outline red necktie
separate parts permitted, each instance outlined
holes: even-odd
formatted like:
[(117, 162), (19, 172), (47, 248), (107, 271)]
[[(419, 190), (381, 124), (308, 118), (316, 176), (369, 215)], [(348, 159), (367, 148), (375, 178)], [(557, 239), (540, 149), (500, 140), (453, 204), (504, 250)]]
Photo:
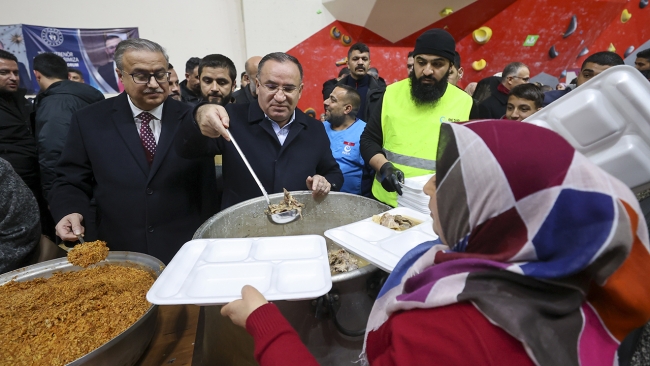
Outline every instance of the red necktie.
[(156, 142), (151, 128), (150, 123), (155, 117), (151, 114), (147, 112), (143, 112), (135, 117), (141, 120), (140, 136), (143, 148), (144, 148), (147, 160), (150, 165), (153, 161), (156, 150)]

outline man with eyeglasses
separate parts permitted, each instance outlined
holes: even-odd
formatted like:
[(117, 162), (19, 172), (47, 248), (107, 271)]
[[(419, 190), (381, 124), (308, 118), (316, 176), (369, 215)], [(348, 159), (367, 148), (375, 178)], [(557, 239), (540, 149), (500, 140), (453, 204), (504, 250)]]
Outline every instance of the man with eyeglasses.
[(483, 119), (500, 119), (505, 115), (507, 106), (508, 96), (511, 89), (518, 85), (528, 83), (530, 79), (530, 72), (527, 66), (520, 62), (514, 62), (507, 65), (502, 72), (501, 82), (497, 87), (497, 92), (493, 93), (486, 99), (479, 104), (479, 117)]
[(120, 81), (124, 86), (124, 93), (81, 110), (73, 115), (67, 140), (55, 170), (57, 176), (49, 197), (50, 206), (57, 225), (57, 235), (66, 241), (76, 241), (78, 235), (84, 235), (86, 240), (105, 240), (111, 250), (123, 250), (147, 253), (167, 263), (203, 222), (217, 211), (215, 196), (216, 182), (213, 157), (191, 160), (181, 158), (173, 147), (179, 137), (178, 128), (184, 118), (191, 120), (191, 107), (169, 97), (168, 57), (164, 49), (156, 43), (145, 39), (128, 39), (119, 44), (114, 55)]
[(326, 195), (331, 190), (339, 190), (343, 182), (343, 175), (330, 149), (330, 143), (322, 123), (308, 116), (296, 107), (302, 92), (302, 67), (296, 58), (285, 53), (277, 52), (264, 56), (260, 62), (256, 79), (257, 101), (249, 104), (229, 104), (225, 107), (213, 104), (200, 105), (195, 111), (196, 123), (184, 119), (182, 127), (183, 138), (176, 141), (178, 150), (185, 158), (210, 157), (221, 153), (223, 157), (224, 190), (221, 207), (223, 209), (249, 199), (261, 196), (261, 192), (230, 139), (230, 131), (268, 193), (279, 193), (286, 189), (290, 191), (310, 189), (315, 197)]

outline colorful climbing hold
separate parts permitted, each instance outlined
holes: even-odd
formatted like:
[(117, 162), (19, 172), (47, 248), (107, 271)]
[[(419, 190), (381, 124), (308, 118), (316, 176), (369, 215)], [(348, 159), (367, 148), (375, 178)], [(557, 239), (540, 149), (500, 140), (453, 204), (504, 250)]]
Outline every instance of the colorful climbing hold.
[(483, 26), (473, 31), (472, 36), (475, 42), (480, 43), (478, 44), (483, 44), (487, 43), (490, 39), (492, 35), (492, 29), (486, 26)]
[(584, 56), (588, 54), (589, 51), (587, 47), (584, 47), (580, 52), (577, 57), (579, 58)]
[(548, 53), (550, 58), (554, 58), (558, 56), (559, 54), (556, 49), (554, 45), (549, 49), (549, 51)]
[(577, 27), (577, 16), (575, 15), (574, 14), (571, 18), (569, 25), (563, 36), (563, 38), (566, 38), (573, 34), (576, 31)]
[(342, 66), (347, 64), (348, 60), (348, 59), (349, 58), (345, 57), (337, 61), (336, 62), (336, 66)]
[(341, 39), (340, 40), (342, 45), (346, 46), (350, 46), (352, 43), (352, 39), (351, 37), (346, 35), (342, 35)]
[(639, 6), (641, 9), (645, 8), (648, 4), (648, 0), (640, 0), (639, 5)]
[(621, 21), (622, 23), (626, 23), (632, 16), (632, 14), (626, 9), (625, 8), (622, 12), (621, 17)]
[(612, 44), (614, 43), (610, 43), (609, 47), (608, 47), (607, 51), (612, 52), (616, 52), (616, 49), (614, 45)]
[(446, 7), (440, 11), (439, 15), (444, 18), (445, 17), (453, 13), (453, 9), (448, 7)]
[(486, 67), (487, 63), (484, 59), (480, 59), (482, 60), (474, 61), (472, 64), (472, 68), (476, 71), (480, 71), (484, 69)]
[(333, 39), (337, 40), (341, 38), (341, 33), (336, 26), (333, 26), (330, 30), (330, 35)]
[(624, 53), (624, 58), (627, 58), (635, 49), (635, 47), (633, 46), (629, 46)]

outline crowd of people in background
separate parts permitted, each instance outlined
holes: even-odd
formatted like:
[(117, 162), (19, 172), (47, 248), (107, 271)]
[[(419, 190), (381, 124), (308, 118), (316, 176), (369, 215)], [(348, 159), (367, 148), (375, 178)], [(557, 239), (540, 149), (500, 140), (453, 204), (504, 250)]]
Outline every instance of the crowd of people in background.
[[(443, 29), (430, 29), (418, 37), (406, 60), (405, 78), (389, 85), (371, 65), (372, 49), (360, 42), (348, 49), (347, 64), (334, 78), (324, 81), (322, 91), (324, 111), (319, 122), (314, 112), (305, 113), (296, 106), (303, 92), (303, 68), (298, 58), (282, 52), (248, 58), (240, 74), (231, 58), (219, 53), (188, 59), (182, 81), (161, 44), (145, 39), (107, 39), (107, 52), (112, 61), (101, 67), (99, 73), (120, 95), (109, 98), (84, 82), (83, 74), (52, 53), (43, 53), (34, 58), (32, 72), (41, 92), (31, 101), (19, 87), (21, 76), (17, 57), (0, 49), (0, 273), (33, 263), (43, 242), (75, 241), (79, 238), (107, 240), (111, 249), (144, 252), (167, 263), (201, 224), (215, 213), (262, 194), (234, 142), (238, 144), (268, 194), (307, 189), (317, 198), (336, 191), (366, 196), (395, 207), (406, 178), (432, 174), (443, 168), (447, 178), (462, 180), (462, 174), (449, 164), (458, 152), (450, 147), (453, 134), (449, 123), (486, 119), (522, 121), (613, 66), (624, 64), (622, 58), (613, 52), (597, 52), (586, 58), (575, 81), (549, 86), (531, 82), (530, 68), (520, 62), (511, 62), (497, 75), (469, 83), (464, 90), (457, 86), (465, 76), (453, 37)], [(529, 353), (506, 332), (499, 332), (492, 341), (513, 346), (515, 359), (530, 365)], [(638, 52), (635, 66), (647, 79), (650, 72), (650, 49)], [(386, 348), (377, 343), (368, 347), (368, 359), (381, 359)], [(472, 309), (484, 328), (494, 330), (481, 314)], [(459, 129), (458, 146), (468, 143)], [(443, 149), (447, 160), (436, 161)], [(461, 229), (452, 226), (446, 233)]]
[[(126, 90), (116, 100), (125, 99), (121, 107), (129, 106), (149, 112), (126, 87), (130, 83), (142, 93), (143, 103), (159, 93), (165, 93), (155, 102), (166, 106), (169, 99), (179, 102), (179, 122), (186, 114), (200, 129), (178, 129), (194, 146), (170, 150), (186, 156), (213, 155), (216, 168), (215, 188), (217, 199), (201, 218), (261, 193), (241, 179), (233, 180), (242, 165), (227, 146), (220, 142), (210, 148), (191, 132), (199, 131), (213, 139), (219, 136), (229, 139), (226, 129), (234, 116), (249, 123), (256, 118), (271, 120), (271, 125), (259, 124), (264, 132), (254, 130), (241, 132), (243, 140), (262, 132), (273, 138), (266, 150), (260, 147), (261, 139), (248, 153), (259, 170), (264, 184), (270, 192), (279, 192), (281, 188), (326, 190), (314, 183), (333, 189), (375, 198), (395, 207), (403, 178), (435, 171), (435, 148), (438, 125), (429, 126), (419, 123), (423, 119), (456, 122), (477, 119), (504, 119), (522, 121), (610, 67), (623, 64), (622, 58), (613, 52), (599, 52), (588, 56), (575, 80), (553, 86), (531, 83), (530, 69), (521, 62), (508, 63), (500, 74), (467, 84), (463, 91), (457, 86), (465, 74), (453, 38), (444, 30), (431, 30), (423, 34), (406, 58), (405, 80), (388, 85), (371, 64), (371, 49), (364, 43), (355, 43), (348, 49), (347, 63), (335, 78), (324, 81), (322, 91), (324, 112), (320, 117), (325, 133), (310, 140), (312, 151), (317, 141), (328, 142), (327, 162), (281, 164), (285, 141), (296, 138), (292, 134), (300, 128), (311, 134), (314, 112), (305, 115), (295, 106), (302, 93), (302, 67), (297, 59), (283, 56), (271, 63), (293, 63), (299, 72), (290, 70), (290, 87), (278, 86), (275, 79), (261, 80), (261, 56), (249, 57), (240, 74), (230, 58), (219, 53), (187, 59), (182, 82), (161, 46), (143, 46), (142, 52), (162, 53), (164, 69), (147, 75), (144, 69), (125, 70), (120, 45), (131, 51), (133, 40), (107, 39), (106, 53), (112, 60), (101, 70), (116, 90)], [(82, 72), (68, 67), (62, 58), (52, 53), (42, 53), (34, 59), (32, 72), (41, 92), (33, 99), (26, 99), (24, 90), (20, 89), (20, 72), (16, 56), (0, 49), (0, 157), (8, 162), (32, 193), (39, 207), (39, 224), (44, 237), (56, 242), (55, 225), (73, 212), (58, 213), (56, 184), (65, 182), (63, 151), (80, 142), (69, 139), (72, 117), (76, 112), (90, 105), (110, 104), (99, 91), (85, 84)], [(97, 176), (97, 156), (86, 156), (87, 172), (74, 172), (87, 182), (80, 194), (86, 203), (83, 209), (76, 204), (62, 203), (81, 216), (70, 225), (86, 222), (91, 234), (101, 222), (109, 221), (99, 196), (103, 183)], [(635, 66), (647, 79), (650, 72), (650, 49), (638, 52)], [(159, 110), (152, 120), (154, 143), (175, 144), (175, 138), (162, 142)], [(285, 180), (288, 171), (303, 165), (307, 166), (301, 178), (307, 185)], [(142, 137), (140, 118), (134, 115), (138, 135), (121, 137), (133, 145), (133, 137)], [(37, 245), (32, 240), (26, 253), (33, 252)], [(336, 177), (328, 176), (335, 160)], [(153, 225), (142, 224), (138, 230), (145, 232)], [(110, 116), (110, 108), (104, 108), (102, 118)], [(239, 105), (260, 107), (253, 111)], [(187, 191), (201, 191), (198, 184)], [(178, 211), (196, 210), (186, 206)], [(78, 190), (81, 183), (76, 182), (72, 185)], [(140, 213), (148, 218), (146, 209)], [(75, 238), (60, 234), (65, 239)], [(202, 147), (201, 155), (195, 150)]]

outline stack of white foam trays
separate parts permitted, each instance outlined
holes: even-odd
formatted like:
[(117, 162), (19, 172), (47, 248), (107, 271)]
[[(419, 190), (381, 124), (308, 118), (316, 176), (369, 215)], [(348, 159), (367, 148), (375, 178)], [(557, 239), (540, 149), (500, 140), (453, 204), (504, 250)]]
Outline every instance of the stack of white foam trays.
[(398, 207), (407, 207), (422, 213), (429, 215), (430, 211), (428, 206), (430, 197), (423, 193), (423, 188), (433, 175), (432, 173), (431, 175), (419, 176), (418, 177), (406, 178), (402, 188), (403, 195), (398, 195), (397, 199)]

